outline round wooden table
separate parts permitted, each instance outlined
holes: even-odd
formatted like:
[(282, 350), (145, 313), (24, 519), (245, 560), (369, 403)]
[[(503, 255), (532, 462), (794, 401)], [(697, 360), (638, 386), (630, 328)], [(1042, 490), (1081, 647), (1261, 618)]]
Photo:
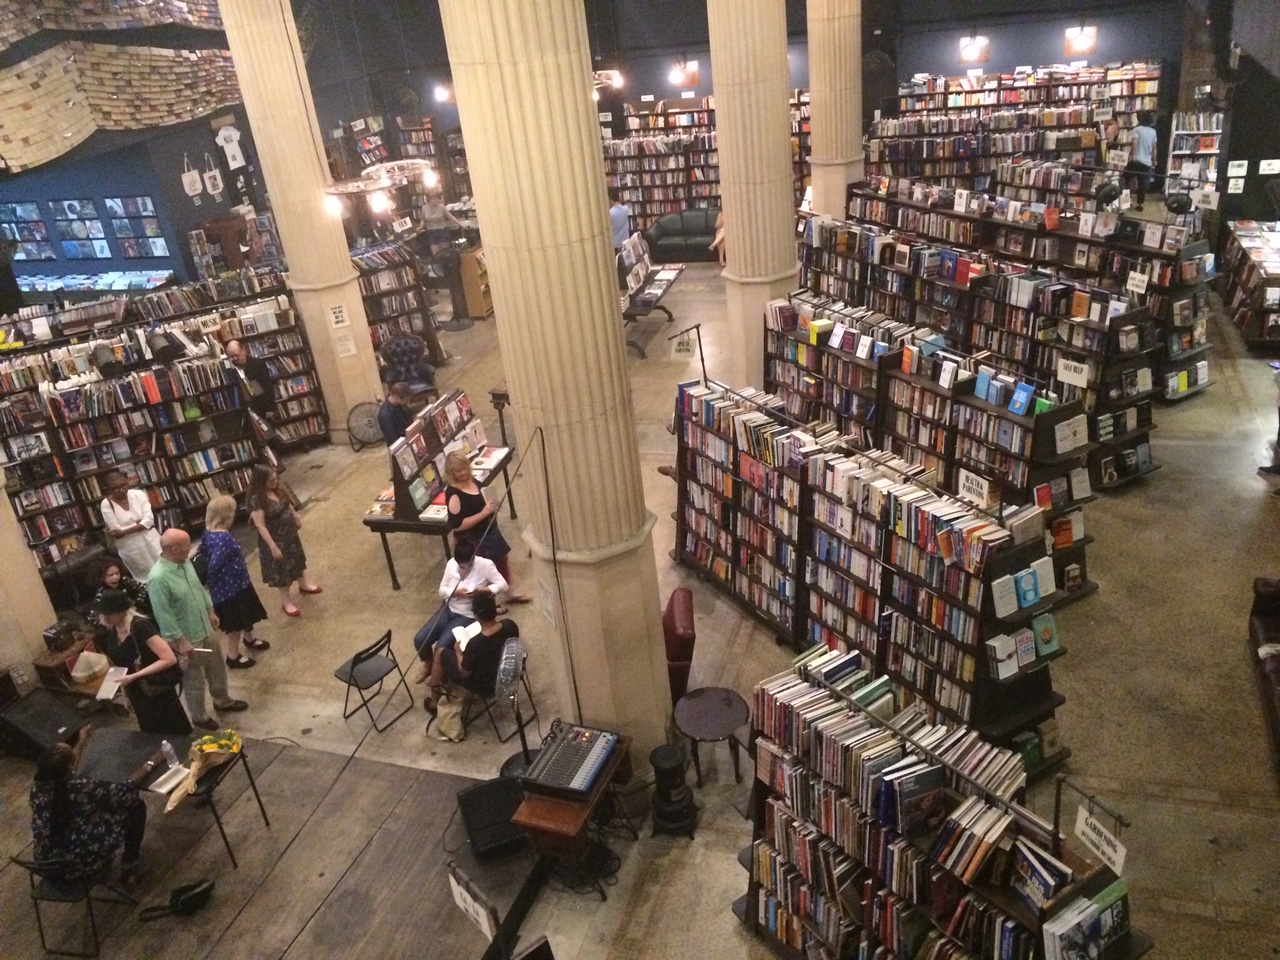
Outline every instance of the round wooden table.
[(735, 781), (741, 783), (738, 750), (739, 744), (733, 733), (749, 719), (749, 708), (745, 700), (735, 691), (720, 687), (705, 687), (689, 691), (675, 705), (674, 720), (677, 730), (689, 739), (698, 788), (703, 785), (698, 748), (699, 742), (716, 742), (728, 740), (734, 768)]

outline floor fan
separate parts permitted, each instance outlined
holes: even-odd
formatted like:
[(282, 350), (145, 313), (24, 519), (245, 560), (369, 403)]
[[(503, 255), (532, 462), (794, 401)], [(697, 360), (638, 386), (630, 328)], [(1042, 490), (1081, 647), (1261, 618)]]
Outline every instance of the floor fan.
[(350, 443), (354, 451), (358, 452), (366, 446), (383, 443), (384, 439), (378, 422), (379, 404), (371, 401), (357, 403), (349, 412), (347, 425)]

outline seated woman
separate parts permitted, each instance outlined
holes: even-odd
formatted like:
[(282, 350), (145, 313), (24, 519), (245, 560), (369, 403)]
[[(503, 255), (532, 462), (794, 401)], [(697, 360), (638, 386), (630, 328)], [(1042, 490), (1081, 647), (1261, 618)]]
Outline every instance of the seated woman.
[(475, 618), (481, 630), (463, 645), (456, 642), (452, 636), (436, 645), (433, 652), (430, 682), (432, 695), (427, 702), (427, 709), (431, 711), (442, 693), (446, 682), (478, 694), (491, 695), (496, 681), (504, 647), (507, 641), (519, 637), (519, 626), (511, 619), (497, 620), (497, 599), (490, 593), (478, 593), (471, 600)]
[(146, 824), (146, 808), (137, 788), (151, 770), (143, 767), (127, 782), (113, 782), (75, 776), (81, 755), (92, 728), (84, 727), (74, 747), (61, 743), (54, 745), (39, 760), (30, 797), (35, 859), (41, 861), (58, 860), (66, 862), (60, 878), (68, 881), (107, 879), (117, 852), (121, 852), (120, 881), (128, 888), (138, 877), (140, 852)]
[(160, 635), (159, 630), (153, 621), (136, 613), (127, 594), (120, 590), (104, 591), (98, 599), (99, 630), (95, 634), (95, 646), (116, 666), (128, 667), (130, 672), (119, 681), (142, 732), (180, 736), (190, 735), (192, 728), (177, 691), (182, 675), (174, 650)]
[(100, 601), (106, 591), (122, 591), (128, 595), (134, 608), (145, 616), (151, 617), (152, 613), (145, 583), (139, 581), (130, 575), (119, 557), (109, 556), (102, 559), (97, 568), (95, 580), (98, 586), (93, 603), (93, 615), (100, 613)]
[(429, 674), (433, 648), (441, 642), (452, 645), (452, 627), (471, 622), (475, 619), (472, 608), (473, 599), (483, 592), (494, 594), (507, 590), (508, 585), (493, 562), (477, 555), (475, 543), (465, 540), (456, 546), (453, 557), (447, 562), (438, 591), (444, 605), (416, 634), (413, 643), (423, 663), (415, 682), (424, 682)]

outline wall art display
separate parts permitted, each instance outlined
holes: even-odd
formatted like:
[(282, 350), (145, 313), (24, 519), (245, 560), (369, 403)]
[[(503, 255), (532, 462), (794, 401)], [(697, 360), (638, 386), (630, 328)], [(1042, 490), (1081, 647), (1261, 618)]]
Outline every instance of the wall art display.
[(12, 256), (14, 261), (35, 260), (55, 260), (56, 255), (47, 226), (43, 220), (38, 204), (34, 202), (0, 203), (0, 239), (16, 244)]
[(105, 203), (107, 214), (111, 218), (134, 217), (155, 217), (155, 210), (152, 199), (149, 195), (140, 197), (106, 198)]
[(89, 199), (82, 199), (78, 200), (55, 200), (50, 202), (51, 209), (55, 220), (75, 220), (96, 219), (98, 215), (95, 203)]
[(130, 258), (167, 257), (169, 253), (166, 241), (162, 238), (134, 237), (136, 238), (121, 238), (119, 241), (123, 257)]

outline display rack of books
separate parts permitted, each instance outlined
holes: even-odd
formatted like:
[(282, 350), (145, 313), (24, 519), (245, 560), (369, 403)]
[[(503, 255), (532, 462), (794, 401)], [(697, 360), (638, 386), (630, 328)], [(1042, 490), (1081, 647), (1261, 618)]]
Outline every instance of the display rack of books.
[(805, 189), (809, 184), (810, 176), (809, 157), (811, 153), (810, 132), (810, 96), (807, 90), (794, 89), (789, 102), (791, 129), (791, 138), (793, 173), (795, 184), (795, 199), (798, 206), (803, 198)]
[(1201, 394), (1210, 384), (1208, 353), (1214, 346), (1207, 338), (1208, 322), (1214, 312), (1208, 284), (1216, 275), (1207, 240), (1200, 240), (1178, 249), (1172, 275), (1164, 290), (1147, 295), (1148, 308), (1161, 328), (1161, 349), (1156, 352), (1156, 375), (1161, 400), (1175, 402)]
[(1171, 177), (1180, 176), (1185, 165), (1192, 164), (1198, 169), (1194, 179), (1198, 182), (1215, 183), (1223, 128), (1223, 114), (1215, 112), (1179, 112), (1174, 114), (1172, 121), (1166, 173)]
[(407, 246), (397, 240), (351, 250), (352, 263), (360, 274), (359, 284), (375, 352), (387, 340), (404, 333), (414, 334), (425, 340), (433, 363), (444, 363), (444, 353), (437, 336), (436, 321), (430, 305), (430, 297), (423, 284), (418, 260)]
[(1228, 280), (1226, 297), (1232, 320), (1247, 342), (1254, 345), (1270, 345), (1280, 342), (1280, 222), (1260, 222), (1249, 220), (1239, 220), (1230, 222), (1230, 234), (1224, 246), (1223, 263)]
[(204, 504), (217, 492), (243, 493), (260, 452), (251, 433), (240, 384), (209, 344), (186, 336), (178, 321), (146, 336), (144, 329), (122, 330), (81, 343), (5, 357), (1, 363), (6, 391), (0, 403), (0, 427), (10, 463), (6, 468), (6, 489), (38, 566), (44, 571), (88, 546), (101, 535), (100, 503), (105, 494), (100, 478), (117, 468), (149, 494), (159, 527), (202, 525)]
[(222, 321), (221, 340), (239, 339), (251, 357), (263, 359), (273, 383), (275, 417), (272, 423), (276, 441), (285, 448), (318, 442), (327, 442), (329, 429), (327, 408), (314, 367), (314, 362), (304, 328), (297, 320), (296, 312), (287, 298), (276, 298), (242, 308)]
[(486, 318), (492, 315), (494, 310), (485, 254), (482, 247), (476, 246), (460, 255), (459, 268), (464, 297), (469, 317), (478, 318)]
[(799, 563), (801, 488), (800, 471), (790, 455), (796, 432), (779, 417), (782, 399), (751, 388), (738, 394), (720, 386), (702, 386), (695, 382), (680, 385), (676, 402), (678, 449), (678, 488), (674, 559), (703, 573), (773, 632), (780, 643), (794, 644), (802, 584)]
[(737, 858), (748, 874), (747, 892), (731, 905), (737, 919), (786, 957), (829, 960), (858, 957), (946, 960), (979, 956), (1052, 960), (1078, 956), (1133, 960), (1151, 950), (1152, 940), (1129, 924), (1128, 880), (1068, 847), (1060, 824), (1042, 819), (1022, 799), (1025, 755), (987, 743), (977, 732), (900, 702), (900, 689), (887, 678), (871, 679), (859, 654), (816, 650), (801, 655), (790, 670), (762, 681), (754, 691), (752, 717), (755, 775), (751, 791), (752, 842)]
[(1138, 110), (1156, 110), (1161, 66), (1157, 63), (1135, 63), (1103, 67), (1043, 67), (1000, 75), (953, 77), (918, 75), (898, 88), (898, 115), (873, 122), (866, 144), (867, 175), (914, 176), (977, 189), (991, 185), (1000, 157), (1019, 155), (1057, 155), (1074, 163), (1098, 165), (1100, 141), (1096, 123), (1113, 117), (1120, 126), (1118, 142), (1128, 143)]
[[(432, 519), (447, 520), (447, 510), (444, 500), (444, 462), (447, 455), (456, 451), (471, 457), (481, 454), (498, 459), (510, 452), (503, 448), (488, 447), (484, 424), (474, 415), (468, 396), (461, 390), (455, 389), (419, 411), (407, 429), (404, 437), (391, 444), (389, 451), (392, 464), (393, 501), (381, 501), (395, 506), (373, 508), (381, 514), (389, 513), (400, 520)], [(481, 487), (486, 486), (497, 473), (496, 469), (473, 466), (473, 474)], [(472, 462), (480, 465), (486, 461), (480, 459)]]

